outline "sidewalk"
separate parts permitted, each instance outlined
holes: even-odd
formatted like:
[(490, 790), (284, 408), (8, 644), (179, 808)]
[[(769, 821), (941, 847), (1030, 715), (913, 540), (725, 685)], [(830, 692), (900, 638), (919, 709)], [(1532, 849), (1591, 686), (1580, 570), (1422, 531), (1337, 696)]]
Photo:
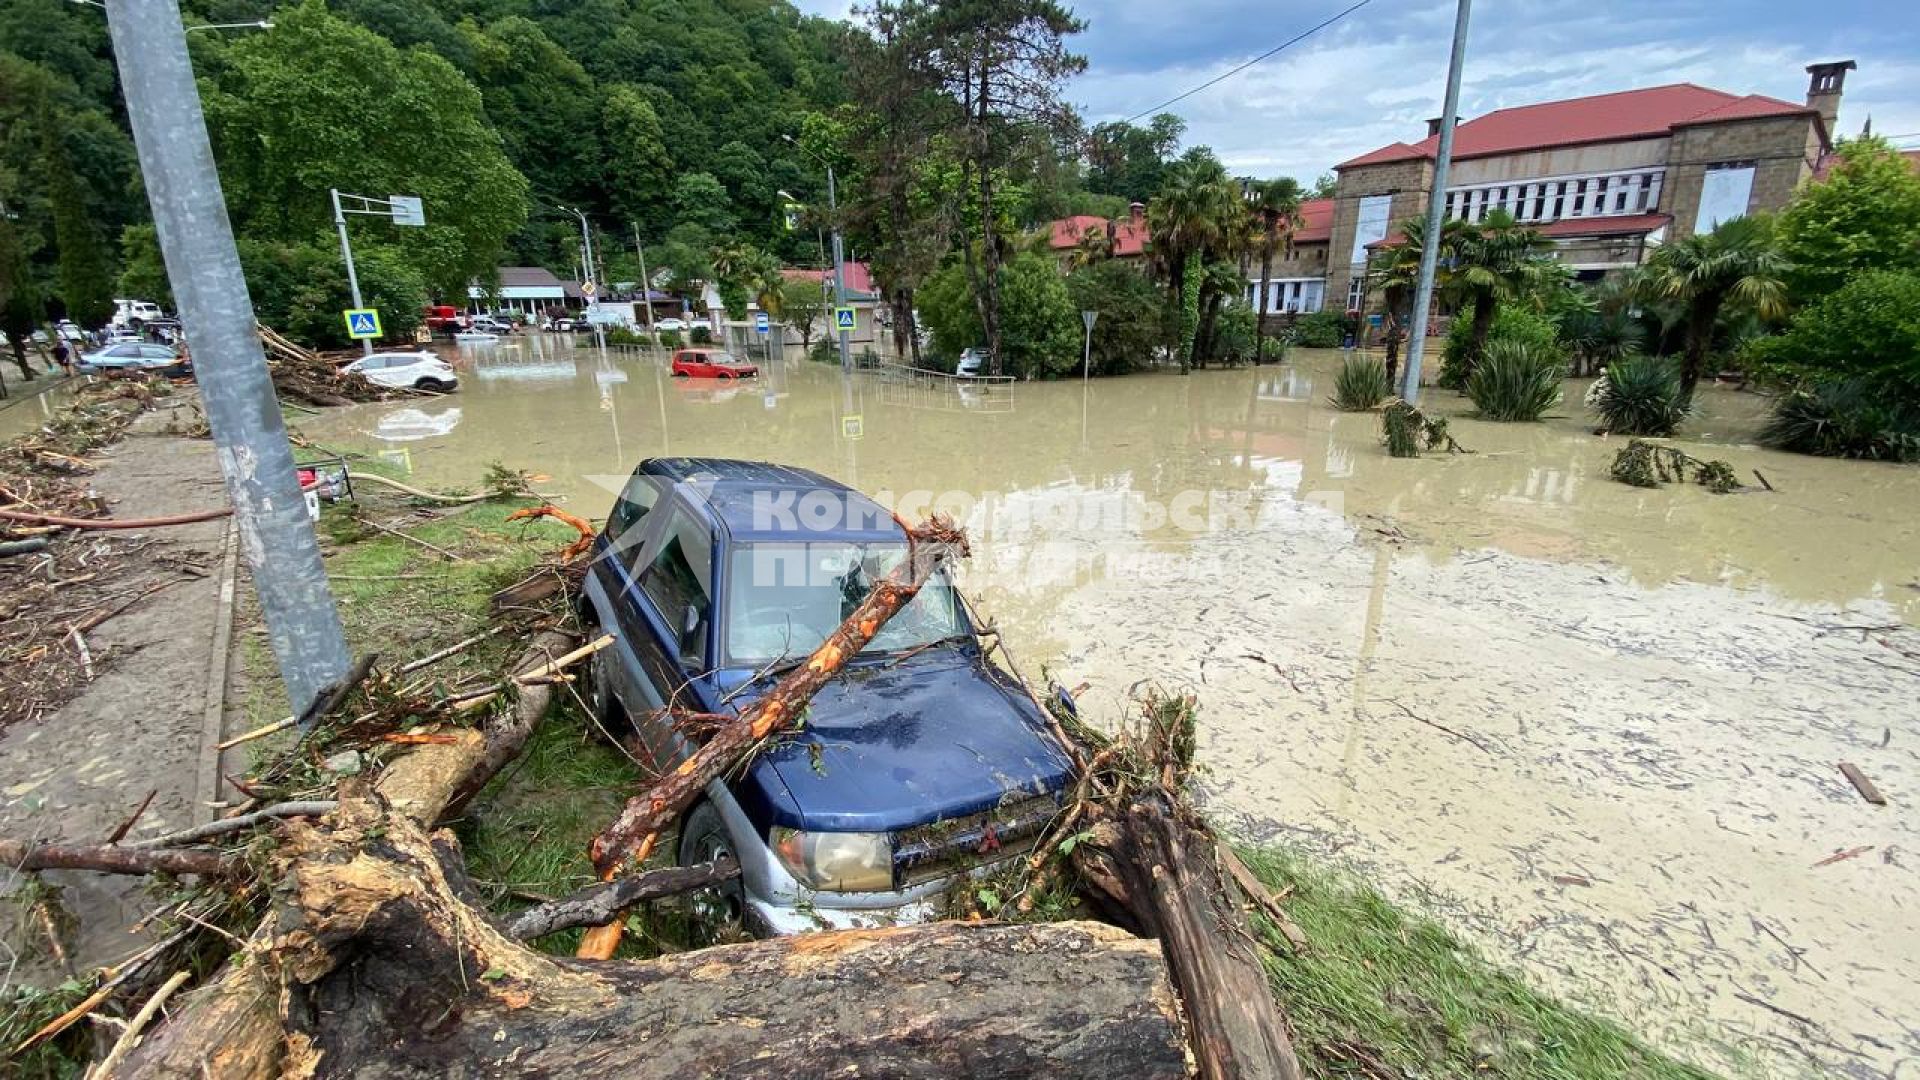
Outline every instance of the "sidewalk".
[[(85, 635), (98, 674), (79, 696), (43, 716), (16, 724), (0, 735), (0, 835), (99, 844), (153, 791), (153, 801), (127, 836), (129, 842), (211, 818), (214, 797), (211, 745), (218, 740), (234, 586), (235, 551), (229, 518), (144, 532), (111, 534), (120, 551), (138, 548), (121, 591), (130, 594), (170, 582)], [(225, 504), (224, 487), (211, 441), (162, 434), (174, 406), (165, 402), (138, 420), (127, 437), (100, 455), (106, 461), (90, 481), (120, 518), (186, 513)], [(126, 929), (156, 906), (145, 878), (48, 871), (43, 880), (60, 888), (62, 903), (81, 921), (70, 955), (75, 967), (118, 961), (140, 947)], [(15, 979), (52, 973), (45, 941), (29, 930), (26, 939), (4, 941), (21, 956)], [(0, 893), (15, 887), (17, 876), (0, 867)], [(17, 926), (0, 926), (0, 933), (20, 934)]]

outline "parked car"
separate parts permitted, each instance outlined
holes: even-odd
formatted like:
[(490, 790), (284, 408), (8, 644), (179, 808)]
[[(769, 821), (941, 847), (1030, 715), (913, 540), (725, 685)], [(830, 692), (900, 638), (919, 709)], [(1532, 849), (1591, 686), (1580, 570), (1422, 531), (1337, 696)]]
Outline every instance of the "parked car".
[(685, 334), (688, 324), (682, 319), (670, 317), (656, 320), (654, 326), (655, 330), (661, 332), (670, 331)]
[(976, 348), (963, 349), (956, 365), (955, 374), (962, 377), (974, 377), (980, 375), (990, 355), (985, 348)]
[(670, 369), (672, 375), (699, 378), (737, 378), (757, 375), (757, 366), (739, 360), (726, 351), (712, 348), (692, 348), (677, 350), (673, 356)]
[[(680, 824), (677, 858), (685, 866), (731, 855), (742, 873), (718, 895), (717, 914), (740, 918), (756, 930), (778, 933), (879, 924), (924, 916), (951, 881), (1028, 850), (1056, 813), (1072, 764), (1034, 700), (984, 654), (967, 612), (945, 572), (939, 572), (810, 703), (804, 723), (734, 775), (711, 783)], [(672, 458), (641, 462), (613, 506), (584, 583), (581, 617), (616, 642), (590, 660), (586, 682), (595, 716), (662, 776), (690, 756), (699, 745), (661, 709), (668, 699), (693, 712), (733, 713), (746, 709), (829, 635), (907, 552), (904, 530), (886, 509), (865, 496), (812, 471), (759, 462)]]
[(453, 368), (438, 356), (429, 352), (395, 352), (376, 354), (356, 360), (344, 367), (343, 372), (359, 373), (378, 385), (394, 388), (409, 388), (439, 392), (449, 392), (457, 388), (458, 378)]
[(99, 350), (80, 356), (76, 363), (76, 370), (82, 373), (103, 374), (142, 372), (173, 376), (191, 374), (191, 365), (169, 346), (134, 341), (111, 344)]
[(494, 316), (482, 314), (473, 318), (468, 329), (482, 333), (488, 333), (501, 335), (510, 334), (514, 328), (513, 323), (509, 320)]

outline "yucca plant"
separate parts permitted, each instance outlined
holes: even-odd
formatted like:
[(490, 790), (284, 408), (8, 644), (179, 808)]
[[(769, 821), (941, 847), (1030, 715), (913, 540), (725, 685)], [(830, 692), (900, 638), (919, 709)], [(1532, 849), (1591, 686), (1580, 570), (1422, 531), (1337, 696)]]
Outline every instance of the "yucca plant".
[(1691, 410), (1681, 390), (1679, 373), (1672, 364), (1660, 358), (1645, 356), (1628, 356), (1605, 369), (1592, 400), (1592, 408), (1602, 419), (1604, 428), (1614, 433), (1629, 435), (1669, 436), (1685, 420)]
[(1791, 391), (1776, 402), (1773, 414), (1759, 437), (1761, 443), (1774, 448), (1816, 455), (1912, 462), (1920, 460), (1920, 409), (1888, 397), (1885, 392), (1866, 380), (1852, 379), (1824, 383)]
[(1390, 390), (1383, 362), (1367, 356), (1354, 356), (1345, 360), (1336, 376), (1334, 393), (1329, 399), (1329, 405), (1342, 411), (1367, 411), (1376, 407), (1389, 396)]
[(1474, 369), (1467, 383), (1467, 393), (1483, 418), (1499, 421), (1535, 421), (1561, 400), (1561, 382), (1566, 370), (1559, 352), (1513, 341), (1496, 341), (1490, 344), (1485, 361)]

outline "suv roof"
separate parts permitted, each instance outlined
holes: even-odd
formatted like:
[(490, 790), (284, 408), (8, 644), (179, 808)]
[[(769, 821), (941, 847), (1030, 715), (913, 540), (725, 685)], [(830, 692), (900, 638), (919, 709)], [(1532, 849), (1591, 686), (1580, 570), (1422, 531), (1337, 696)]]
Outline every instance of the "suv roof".
[[(637, 471), (660, 477), (687, 490), (696, 504), (704, 506), (717, 524), (736, 541), (819, 541), (902, 542), (905, 532), (888, 509), (863, 494), (812, 470), (772, 463), (736, 459), (679, 457), (647, 459)], [(818, 527), (796, 506), (803, 496), (822, 493), (838, 503), (838, 513)], [(769, 520), (768, 507), (776, 511)]]

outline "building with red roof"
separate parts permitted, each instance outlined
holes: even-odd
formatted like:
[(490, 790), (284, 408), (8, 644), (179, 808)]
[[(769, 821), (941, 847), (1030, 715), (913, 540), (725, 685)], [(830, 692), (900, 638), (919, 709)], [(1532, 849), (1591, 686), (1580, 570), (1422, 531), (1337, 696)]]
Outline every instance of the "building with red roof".
[[(1498, 208), (1541, 230), (1555, 242), (1557, 256), (1587, 279), (1640, 263), (1657, 244), (1748, 214), (1776, 210), (1814, 173), (1831, 147), (1845, 75), (1856, 64), (1845, 61), (1807, 66), (1810, 82), (1804, 104), (1680, 83), (1504, 109), (1457, 123), (1444, 206), (1448, 217), (1479, 221)], [(1365, 308), (1364, 270), (1370, 251), (1396, 242), (1404, 222), (1424, 217), (1432, 184), (1440, 121), (1433, 120), (1423, 140), (1389, 144), (1336, 165), (1337, 182), (1329, 226), (1328, 293), (1343, 298), (1348, 311)]]
[(1064, 262), (1070, 261), (1081, 249), (1097, 253), (1101, 256), (1128, 259), (1141, 258), (1147, 253), (1149, 232), (1145, 217), (1145, 205), (1137, 202), (1130, 204), (1127, 218), (1110, 220), (1096, 215), (1076, 215), (1049, 222), (1048, 248)]

